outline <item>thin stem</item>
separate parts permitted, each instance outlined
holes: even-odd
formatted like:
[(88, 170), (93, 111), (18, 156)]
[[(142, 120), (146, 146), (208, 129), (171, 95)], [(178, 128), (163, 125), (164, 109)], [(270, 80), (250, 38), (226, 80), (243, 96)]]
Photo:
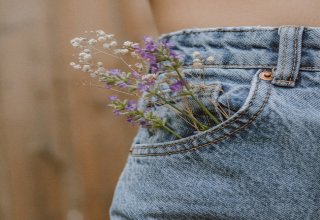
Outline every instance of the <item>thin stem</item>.
[(174, 135), (178, 138), (180, 139), (183, 137), (177, 133), (167, 126), (165, 125), (161, 126), (166, 130)]
[(198, 121), (196, 118), (189, 115), (184, 112), (169, 102), (164, 98), (158, 94), (156, 93), (154, 93), (157, 97), (164, 101), (164, 102), (172, 107), (178, 111), (182, 114), (188, 117), (194, 122), (196, 123), (204, 129), (208, 129), (208, 126), (205, 125)]
[(188, 82), (185, 80), (184, 79), (181, 74), (179, 70), (175, 67), (174, 68), (174, 69), (177, 73), (180, 79), (183, 83), (191, 96), (194, 100), (202, 109), (202, 110), (206, 112), (209, 116), (216, 124), (220, 124), (220, 122), (216, 117), (212, 115), (208, 109), (196, 98), (191, 90), (191, 88), (189, 86)]

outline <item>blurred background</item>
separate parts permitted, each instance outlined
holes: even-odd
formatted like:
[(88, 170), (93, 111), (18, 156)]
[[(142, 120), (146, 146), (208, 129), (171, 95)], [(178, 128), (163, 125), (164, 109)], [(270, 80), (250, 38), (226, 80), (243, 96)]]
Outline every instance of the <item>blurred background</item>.
[[(94, 79), (81, 71), (76, 71), (69, 66), (70, 61), (78, 61), (73, 55), (76, 51), (71, 47), (70, 40), (81, 35), (86, 31), (101, 29), (108, 33), (114, 33), (119, 40), (139, 41), (143, 35), (158, 36), (147, 0), (97, 0), (93, 1), (77, 0), (0, 0), (0, 156), (0, 220), (89, 220), (108, 219), (109, 209), (116, 183), (123, 168), (134, 136), (137, 128), (129, 125), (124, 119), (116, 118), (106, 104), (109, 91), (90, 86), (90, 82), (99, 83)], [(110, 66), (120, 66), (117, 60), (110, 60)]]

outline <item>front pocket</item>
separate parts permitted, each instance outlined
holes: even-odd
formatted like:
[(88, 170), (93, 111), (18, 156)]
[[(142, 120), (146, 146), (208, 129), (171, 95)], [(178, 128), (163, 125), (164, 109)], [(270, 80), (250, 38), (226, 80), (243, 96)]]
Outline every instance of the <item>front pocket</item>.
[[(158, 156), (185, 152), (198, 149), (205, 146), (216, 143), (231, 136), (235, 133), (247, 127), (259, 116), (267, 102), (271, 92), (271, 85), (270, 81), (260, 80), (259, 74), (263, 69), (256, 70), (252, 69), (226, 69), (206, 68), (206, 72), (204, 76), (208, 78), (203, 80), (214, 81), (220, 90), (213, 91), (216, 101), (223, 106), (229, 105), (231, 116), (219, 124), (211, 126), (208, 130), (196, 134), (188, 133), (186, 130), (191, 132), (190, 128), (182, 127), (175, 127), (176, 130), (185, 132), (184, 138), (176, 140), (166, 135), (162, 136), (158, 136), (149, 132), (147, 128), (140, 128), (132, 144), (130, 152), (132, 156)], [(193, 70), (185, 69), (188, 77), (188, 72), (194, 74)], [(168, 116), (174, 119), (173, 114)], [(222, 93), (220, 89), (224, 90)]]

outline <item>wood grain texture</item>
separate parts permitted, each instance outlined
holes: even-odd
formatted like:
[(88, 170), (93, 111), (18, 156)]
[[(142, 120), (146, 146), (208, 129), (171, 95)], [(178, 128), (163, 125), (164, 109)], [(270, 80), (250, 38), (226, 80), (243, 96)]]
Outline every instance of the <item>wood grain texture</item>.
[[(130, 145), (137, 128), (129, 126), (124, 119), (115, 118), (106, 106), (109, 91), (93, 87), (82, 85), (82, 81), (100, 83), (85, 74), (73, 70), (68, 63), (76, 59), (72, 55), (74, 51), (70, 44), (71, 39), (86, 30), (103, 29), (107, 32), (114, 33), (122, 40), (131, 40), (136, 41), (144, 35), (157, 36), (147, 1), (141, 0), (128, 1), (108, 0), (87, 1), (83, 0), (46, 1), (38, 0), (0, 0), (0, 49), (1, 53), (0, 66), (0, 220), (65, 220), (108, 219), (110, 205), (116, 183), (125, 163)], [(107, 60), (110, 66), (122, 67), (120, 62), (113, 60)]]

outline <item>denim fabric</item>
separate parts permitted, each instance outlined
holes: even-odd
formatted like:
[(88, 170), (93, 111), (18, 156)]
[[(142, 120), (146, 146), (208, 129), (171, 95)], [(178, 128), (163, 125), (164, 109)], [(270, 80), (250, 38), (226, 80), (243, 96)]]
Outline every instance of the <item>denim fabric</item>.
[[(175, 114), (162, 106), (157, 107), (154, 111), (167, 118), (171, 126), (183, 135), (182, 140), (162, 131), (152, 132), (146, 128), (140, 128), (134, 139), (124, 168), (118, 180), (109, 214), (112, 220), (123, 219), (255, 219), (267, 220), (280, 219), (288, 220), (293, 219), (320, 219), (320, 39), (320, 27), (286, 26), (276, 27), (247, 26), (197, 29), (187, 29), (163, 35), (159, 38), (171, 41), (174, 50), (185, 55), (183, 71), (186, 77), (191, 83), (199, 80), (217, 87), (196, 95), (204, 101), (211, 99), (224, 106), (229, 106), (231, 116), (218, 125), (213, 125), (206, 132), (196, 133)], [(193, 51), (199, 51), (206, 56), (214, 56), (214, 62), (205, 62), (204, 69), (195, 69), (191, 66)], [(273, 73), (271, 80), (263, 77), (264, 70)], [(200, 111), (194, 106), (193, 111)], [(210, 107), (209, 101), (205, 106)]]

